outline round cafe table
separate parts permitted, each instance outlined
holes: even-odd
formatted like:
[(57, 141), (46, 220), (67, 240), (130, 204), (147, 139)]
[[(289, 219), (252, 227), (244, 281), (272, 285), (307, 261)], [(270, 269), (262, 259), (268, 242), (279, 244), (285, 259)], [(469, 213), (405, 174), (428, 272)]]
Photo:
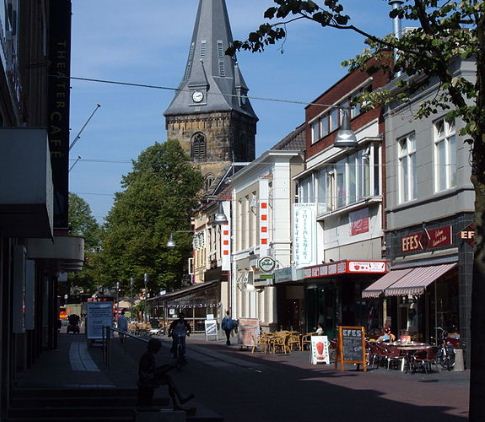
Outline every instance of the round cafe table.
[(404, 360), (408, 362), (407, 363), (407, 370), (406, 372), (410, 371), (411, 367), (412, 358), (413, 354), (417, 351), (426, 350), (434, 346), (424, 343), (403, 343), (395, 344), (399, 342), (395, 342), (390, 344), (395, 347), (403, 353), (405, 358), (403, 361), (401, 371), (404, 371), (405, 366), (406, 366)]

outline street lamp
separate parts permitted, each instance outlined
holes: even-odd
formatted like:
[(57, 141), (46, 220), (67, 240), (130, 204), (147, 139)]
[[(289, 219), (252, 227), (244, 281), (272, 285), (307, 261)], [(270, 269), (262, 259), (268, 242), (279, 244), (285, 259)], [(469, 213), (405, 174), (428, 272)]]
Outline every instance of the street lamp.
[(357, 139), (354, 133), (351, 128), (350, 117), (350, 107), (341, 107), (340, 110), (342, 114), (342, 123), (336, 135), (334, 143), (334, 147), (347, 148), (355, 148), (357, 145)]
[(168, 241), (167, 242), (166, 247), (170, 249), (174, 249), (176, 247), (176, 243), (174, 239), (173, 238), (173, 233), (193, 233), (193, 231), (189, 230), (178, 230), (170, 233), (170, 236)]
[(222, 200), (219, 204), (218, 210), (214, 216), (214, 221), (212, 222), (216, 225), (223, 225), (228, 223), (228, 221), (227, 217), (224, 212), (222, 204)]

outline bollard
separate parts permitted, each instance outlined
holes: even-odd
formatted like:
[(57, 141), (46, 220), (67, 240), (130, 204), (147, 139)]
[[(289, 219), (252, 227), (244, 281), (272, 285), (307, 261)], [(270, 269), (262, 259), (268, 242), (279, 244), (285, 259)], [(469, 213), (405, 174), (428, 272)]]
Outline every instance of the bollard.
[(463, 349), (454, 349), (455, 357), (455, 364), (453, 368), (453, 371), (464, 371), (464, 364), (463, 353)]

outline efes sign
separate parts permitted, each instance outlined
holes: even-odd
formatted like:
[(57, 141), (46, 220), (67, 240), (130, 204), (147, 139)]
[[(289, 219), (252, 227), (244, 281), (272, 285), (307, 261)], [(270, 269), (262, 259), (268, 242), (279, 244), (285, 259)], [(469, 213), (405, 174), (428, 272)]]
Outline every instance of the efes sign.
[(276, 263), (274, 259), (270, 257), (264, 257), (258, 260), (258, 268), (263, 272), (264, 272), (268, 273), (273, 271), (275, 267)]

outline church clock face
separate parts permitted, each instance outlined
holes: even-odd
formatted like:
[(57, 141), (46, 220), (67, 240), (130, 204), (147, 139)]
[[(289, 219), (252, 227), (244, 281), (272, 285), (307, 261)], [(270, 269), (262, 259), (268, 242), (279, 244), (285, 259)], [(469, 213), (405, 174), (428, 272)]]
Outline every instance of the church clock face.
[(203, 92), (199, 91), (194, 91), (192, 95), (192, 98), (195, 103), (200, 103), (204, 99), (204, 95)]

